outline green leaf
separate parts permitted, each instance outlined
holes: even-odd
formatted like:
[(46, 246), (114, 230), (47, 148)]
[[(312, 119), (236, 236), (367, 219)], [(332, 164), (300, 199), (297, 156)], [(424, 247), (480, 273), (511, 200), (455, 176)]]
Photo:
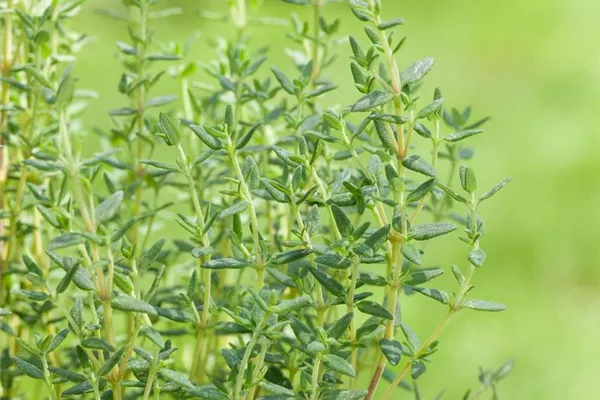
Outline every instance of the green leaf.
[(433, 58), (428, 57), (413, 63), (406, 69), (400, 73), (400, 79), (403, 86), (415, 83), (423, 79), (433, 66), (434, 62)]
[(177, 309), (159, 307), (155, 307), (158, 314), (162, 317), (176, 322), (185, 322), (192, 321), (195, 319), (191, 313)]
[(72, 100), (75, 88), (75, 79), (71, 75), (67, 75), (64, 79), (60, 84), (57, 91), (55, 101), (58, 106), (62, 108), (66, 107)]
[(221, 258), (217, 259), (211, 260), (202, 264), (202, 268), (211, 269), (238, 269), (250, 266), (251, 265), (248, 261), (244, 259), (230, 258)]
[(4, 308), (0, 308), (0, 317), (7, 316), (13, 314), (8, 309)]
[(434, 186), (436, 181), (435, 177), (426, 181), (421, 184), (416, 188), (409, 193), (406, 198), (408, 202), (415, 202), (420, 200), (426, 196), (431, 190)]
[(71, 387), (62, 393), (63, 397), (71, 396), (75, 395), (79, 395), (92, 392), (93, 388), (92, 384), (88, 381), (86, 381)]
[(300, 342), (306, 346), (310, 343), (315, 340), (316, 337), (309, 327), (299, 320), (294, 314), (289, 316), (290, 321), (290, 325), (296, 337)]
[(47, 222), (55, 228), (60, 229), (64, 228), (62, 224), (60, 222), (56, 214), (45, 207), (41, 205), (36, 205), (37, 208)]
[(389, 132), (385, 121), (378, 120), (374, 120), (373, 122), (377, 133), (380, 140), (386, 149), (393, 153), (395, 152), (395, 145), (392, 139), (390, 132)]
[(320, 270), (315, 268), (309, 267), (309, 270), (318, 282), (329, 292), (338, 297), (344, 297), (345, 293), (345, 289), (338, 281), (328, 274)]
[(42, 272), (36, 263), (29, 255), (25, 254), (21, 257), (28, 271), (31, 273), (41, 277), (43, 274)]
[[(83, 268), (77, 268), (75, 274), (72, 279), (75, 284), (79, 288), (83, 290), (94, 290), (95, 288), (94, 284), (90, 275), (88, 271)], [(61, 258), (57, 253), (50, 251), (46, 251), (46, 254), (51, 258), (53, 262), (60, 266), (66, 273), (72, 270), (76, 265), (75, 261), (69, 257)]]
[(194, 258), (200, 258), (213, 253), (214, 249), (213, 247), (205, 247), (199, 248), (201, 247), (197, 247), (192, 250), (192, 253), (191, 253)]
[(176, 371), (169, 369), (165, 368), (161, 368), (160, 373), (164, 379), (169, 381), (174, 382), (184, 387), (192, 389), (196, 389), (195, 385), (184, 375)]
[(43, 292), (34, 291), (30, 290), (22, 290), (16, 289), (11, 291), (13, 293), (19, 296), (33, 301), (37, 301), (39, 302), (47, 300), (49, 297), (49, 295)]
[(362, 390), (350, 390), (332, 389), (328, 389), (323, 391), (319, 398), (321, 400), (363, 400), (367, 396), (368, 392), (366, 389)]
[(111, 301), (111, 305), (114, 309), (126, 312), (138, 312), (147, 314), (153, 316), (158, 316), (156, 309), (151, 305), (142, 300), (134, 298), (125, 295), (121, 295), (116, 297)]
[(277, 68), (276, 67), (272, 67), (272, 71), (282, 88), (288, 93), (293, 95), (296, 93), (296, 89), (294, 85), (290, 79), (281, 71)]
[(449, 187), (439, 182), (436, 182), (436, 186), (437, 186), (441, 189), (453, 199), (461, 203), (466, 205), (469, 204), (469, 201)]
[(242, 168), (242, 172), (243, 178), (248, 186), (250, 190), (258, 188), (260, 185), (260, 181), (259, 170), (258, 166), (255, 161), (251, 156), (247, 156), (244, 161)]
[(128, 116), (137, 114), (138, 112), (136, 109), (128, 107), (122, 107), (120, 108), (114, 109), (109, 111), (109, 116)]
[(508, 361), (497, 370), (494, 372), (493, 376), (494, 380), (498, 381), (502, 379), (508, 375), (512, 370), (514, 366), (515, 360), (511, 359)]
[(271, 258), (270, 263), (274, 265), (282, 265), (290, 263), (304, 258), (313, 253), (313, 249), (299, 249), (293, 250), (287, 252), (277, 253)]
[(412, 287), (412, 290), (423, 295), (431, 298), (443, 304), (449, 304), (449, 297), (447, 293), (441, 290), (436, 289), (432, 288), (416, 287)]
[(74, 232), (70, 232), (59, 236), (52, 239), (48, 246), (48, 250), (52, 251), (56, 249), (64, 248), (74, 246), (80, 244), (84, 242), (84, 238), (78, 233)]
[(144, 252), (140, 258), (139, 264), (142, 269), (150, 267), (159, 255), (165, 243), (165, 239), (161, 239), (154, 243), (151, 248)]
[(215, 150), (219, 150), (223, 148), (222, 141), (218, 138), (209, 134), (204, 127), (197, 125), (192, 124), (188, 126), (194, 133), (205, 145), (211, 149)]
[(370, 271), (368, 272), (362, 272), (359, 274), (358, 281), (365, 284), (369, 285), (378, 286), (385, 286), (389, 283), (388, 282), (384, 277), (376, 273)]
[(168, 164), (155, 161), (151, 160), (140, 160), (141, 165), (142, 164), (149, 165), (156, 168), (175, 172), (181, 172), (181, 170), (177, 167), (173, 165)]
[(410, 155), (402, 160), (402, 165), (408, 169), (428, 176), (435, 177), (436, 175), (436, 170), (428, 163), (421, 157), (417, 155)]
[(465, 277), (457, 266), (453, 264), (451, 267), (453, 274), (458, 284), (459, 283), (461, 286), (465, 281)]
[(236, 144), (236, 149), (243, 149), (248, 143), (256, 131), (257, 129), (261, 124), (260, 122), (255, 124), (245, 133), (245, 134), (240, 137)]
[(149, 61), (176, 61), (181, 59), (181, 57), (176, 55), (168, 54), (152, 54), (147, 57), (148, 62)]
[(351, 260), (338, 254), (334, 253), (329, 253), (323, 254), (315, 258), (315, 263), (326, 266), (330, 268), (337, 269), (348, 269), (351, 265)]
[(62, 368), (49, 366), (49, 371), (54, 374), (68, 381), (75, 382), (83, 382), (87, 381), (87, 377), (81, 374)]
[(346, 314), (341, 318), (335, 321), (333, 325), (327, 329), (327, 336), (336, 339), (340, 339), (348, 330), (350, 326), (351, 322), (353, 318), (353, 313), (351, 312)]
[(480, 196), (479, 200), (480, 202), (490, 198), (491, 197), (496, 193), (506, 186), (512, 179), (513, 178), (507, 178), (502, 181), (486, 192)]
[(123, 200), (124, 195), (124, 191), (117, 191), (108, 197), (101, 203), (97, 206), (95, 210), (95, 214), (96, 220), (98, 224), (108, 221), (116, 215)]
[(228, 400), (231, 398), (214, 387), (204, 386), (202, 387), (197, 387), (191, 388), (185, 387), (184, 390), (186, 393), (195, 398), (206, 400)]
[(362, 312), (366, 314), (372, 315), (376, 317), (392, 320), (393, 318), (392, 314), (383, 306), (373, 301), (365, 300), (357, 303), (357, 308)]
[(356, 377), (356, 373), (350, 364), (344, 359), (340, 357), (333, 354), (325, 354), (323, 357), (323, 361), (328, 368), (336, 372), (352, 377)]
[(216, 334), (221, 335), (226, 335), (251, 333), (252, 331), (248, 328), (244, 326), (234, 322), (230, 321), (218, 321), (215, 326), (215, 330)]
[(159, 113), (159, 121), (158, 125), (160, 132), (164, 135), (164, 139), (167, 145), (171, 146), (179, 144), (180, 140), (180, 135), (178, 129), (171, 119), (165, 113)]
[(404, 24), (404, 19), (402, 18), (395, 18), (395, 19), (387, 21), (382, 22), (378, 25), (378, 29), (380, 30), (384, 30), (395, 27), (396, 26)]
[(22, 162), (27, 165), (43, 171), (51, 172), (61, 170), (62, 168), (63, 167), (59, 164), (52, 162), (45, 161), (33, 159), (27, 159)]
[(39, 368), (32, 364), (26, 361), (15, 356), (11, 357), (11, 359), (18, 368), (29, 377), (40, 380), (44, 380), (44, 376), (43, 372)]
[(471, 168), (462, 165), (459, 169), (459, 174), (461, 185), (464, 190), (469, 193), (474, 193), (477, 187), (476, 182), (476, 178), (474, 172)]
[(337, 227), (342, 237), (348, 237), (352, 235), (354, 228), (350, 220), (341, 208), (334, 204), (330, 206), (333, 214), (335, 221)]
[(233, 215), (238, 214), (246, 210), (248, 206), (248, 201), (244, 200), (243, 200), (236, 203), (231, 206), (224, 209), (219, 213), (219, 218), (224, 218)]
[(391, 365), (393, 366), (397, 365), (400, 361), (402, 353), (402, 345), (396, 340), (383, 338), (379, 342), (379, 346), (385, 356)]
[(50, 343), (50, 344), (46, 350), (46, 353), (50, 353), (57, 349), (60, 345), (65, 340), (69, 333), (69, 329), (64, 329), (59, 332), (59, 333), (55, 335)]
[(447, 223), (428, 223), (424, 224), (414, 225), (410, 231), (410, 237), (416, 240), (420, 241), (427, 240), (440, 236), (447, 234), (457, 229), (455, 225)]
[(476, 267), (482, 267), (486, 260), (486, 254), (484, 250), (480, 249), (474, 249), (469, 253), (468, 258), (469, 262), (470, 262)]
[(451, 142), (451, 143), (456, 142), (475, 135), (482, 133), (484, 131), (481, 129), (468, 129), (466, 130), (457, 132), (446, 135), (443, 138), (444, 141)]
[(427, 105), (417, 113), (417, 119), (426, 118), (430, 116), (430, 115), (438, 112), (441, 108), (444, 103), (444, 98), (440, 98), (435, 100), (431, 103)]
[(361, 112), (370, 110), (379, 106), (385, 105), (393, 99), (394, 95), (389, 92), (380, 90), (376, 90), (372, 92), (361, 98), (351, 107), (351, 111), (356, 112)]
[(401, 248), (401, 251), (405, 258), (411, 262), (418, 265), (421, 265), (422, 259), (421, 255), (421, 251), (419, 249), (408, 244), (403, 244)]
[(426, 371), (426, 366), (423, 362), (419, 361), (415, 361), (411, 366), (411, 377), (416, 380), (419, 377)]
[(126, 350), (126, 346), (123, 346), (111, 355), (111, 357), (102, 365), (98, 371), (97, 375), (102, 376), (106, 375), (120, 362)]
[(266, 381), (262, 380), (264, 381), (259, 382), (259, 386), (269, 393), (272, 393), (276, 395), (282, 396), (286, 396), (290, 398), (295, 398), (297, 397), (295, 393), (291, 390), (282, 386)]
[(284, 300), (280, 302), (273, 308), (273, 312), (277, 314), (287, 313), (288, 312), (299, 308), (304, 307), (311, 303), (311, 299), (309, 295), (304, 295), (288, 300)]
[[(79, 263), (74, 263), (66, 273), (57, 286), (56, 291), (57, 294), (63, 293), (68, 287), (69, 285), (73, 280), (78, 272), (80, 266)], [(91, 276), (90, 279), (91, 281)]]
[(369, 236), (365, 241), (364, 244), (370, 247), (373, 251), (377, 251), (386, 241), (388, 239), (388, 235), (391, 227), (389, 224), (382, 227)]
[(148, 100), (147, 101), (145, 106), (146, 108), (159, 107), (164, 105), (169, 104), (177, 100), (177, 96), (175, 95), (165, 95), (163, 96), (159, 96), (153, 97)]
[(103, 339), (95, 337), (89, 337), (84, 339), (81, 343), (82, 347), (90, 349), (101, 350), (109, 352), (115, 351), (115, 348)]
[(488, 301), (482, 300), (471, 299), (466, 301), (462, 304), (462, 307), (470, 308), (476, 310), (483, 311), (487, 311), (494, 312), (506, 310), (506, 306), (502, 304)]
[(443, 274), (445, 270), (438, 268), (426, 268), (424, 269), (417, 269), (411, 270), (409, 277), (406, 279), (405, 284), (410, 286), (414, 286), (422, 284), (431, 280)]
[(265, 189), (274, 200), (280, 203), (290, 203), (291, 200), (288, 194), (276, 188), (274, 184), (269, 180), (265, 178), (261, 178), (261, 181)]

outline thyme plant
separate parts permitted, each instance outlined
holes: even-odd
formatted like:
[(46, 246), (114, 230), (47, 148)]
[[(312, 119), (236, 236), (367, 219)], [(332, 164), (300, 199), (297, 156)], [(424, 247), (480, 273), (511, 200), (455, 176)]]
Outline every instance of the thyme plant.
[[(1, 299), (1, 398), (186, 399), (398, 399), (400, 386), (420, 399), (419, 378), (433, 359), (442, 333), (461, 310), (502, 311), (503, 305), (473, 297), (473, 276), (487, 262), (482, 240), (486, 229), (478, 210), (510, 180), (483, 191), (477, 185), (469, 141), (488, 119), (472, 120), (470, 107), (460, 110), (448, 106), (439, 88), (429, 95), (419, 90), (434, 61), (431, 57), (410, 63), (398, 56), (405, 40), (396, 36), (404, 20), (383, 14), (382, 0), (351, 0), (348, 5), (365, 30), (348, 37), (340, 35), (340, 21), (323, 18), (327, 0), (286, 0), (312, 12), (308, 22), (291, 12), (288, 53), (294, 68), (270, 66), (267, 53), (282, 50), (257, 47), (251, 40), (253, 23), (280, 23), (258, 17), (260, 2), (228, 1), (229, 14), (202, 13), (202, 17), (223, 20), (223, 32), (234, 39), (212, 38), (216, 59), (195, 58), (189, 50), (196, 33), (180, 43), (158, 43), (152, 21), (178, 13), (180, 9), (160, 9), (155, 0), (123, 0), (123, 9), (102, 12), (125, 23), (129, 35), (116, 43), (123, 72), (118, 82), (104, 82), (122, 93), (122, 104), (112, 110), (100, 128), (83, 126), (80, 117), (96, 94), (81, 87), (72, 66), (87, 37), (68, 28), (82, 5), (83, 0), (3, 0), (2, 5), (2, 65), (0, 189)], [(427, 296), (447, 311), (433, 332), (415, 332), (400, 311), (405, 296)], [(439, 236), (455, 236), (465, 258), (448, 261), (443, 268), (426, 266)], [(481, 388), (465, 393), (465, 400), (496, 392), (496, 385), (512, 368), (512, 361), (495, 371), (480, 371)], [(351, 47), (352, 57), (348, 64), (354, 82), (330, 80), (340, 44)], [(356, 98), (332, 105), (330, 94), (343, 85), (356, 87)], [(435, 287), (435, 279), (449, 269), (457, 282), (450, 292)], [(174, 94), (155, 95), (155, 85), (171, 76)], [(174, 219), (181, 228), (166, 231), (160, 222)], [(90, 155), (90, 143), (101, 143), (107, 151)]]

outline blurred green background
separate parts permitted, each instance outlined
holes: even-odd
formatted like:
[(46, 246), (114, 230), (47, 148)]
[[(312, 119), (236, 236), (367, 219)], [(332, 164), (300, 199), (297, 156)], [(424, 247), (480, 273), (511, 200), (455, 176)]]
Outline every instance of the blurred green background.
[[(389, 17), (403, 16), (407, 24), (399, 29), (409, 40), (397, 58), (401, 68), (424, 56), (434, 56), (437, 64), (426, 80), (423, 95), (429, 97), (434, 87), (442, 87), (447, 104), (461, 108), (471, 103), (475, 117), (493, 116), (485, 134), (473, 140), (477, 155), (470, 163), (478, 173), (479, 186), (484, 189), (509, 175), (515, 178), (508, 188), (480, 209), (489, 233), (482, 243), (488, 254), (488, 264), (476, 275), (477, 297), (502, 302), (508, 306), (506, 313), (490, 314), (465, 311), (458, 316), (443, 335), (439, 352), (420, 382), (426, 399), (431, 399), (443, 388), (447, 399), (458, 399), (468, 387), (477, 387), (477, 366), (497, 367), (511, 357), (517, 358), (514, 372), (499, 388), (502, 399), (599, 399), (600, 347), (600, 248), (599, 243), (600, 209), (598, 112), (600, 105), (600, 54), (598, 50), (600, 3), (596, 0), (452, 0), (384, 0), (384, 13)], [(121, 9), (120, 1), (112, 0), (87, 1), (82, 13), (74, 22), (74, 28), (97, 39), (81, 53), (76, 70), (82, 86), (96, 90), (101, 98), (92, 102), (85, 118), (89, 126), (111, 127), (107, 112), (127, 102), (116, 90), (122, 69), (116, 57), (115, 40), (127, 39), (126, 24), (95, 14), (96, 8)], [(226, 12), (226, 0), (159, 1), (159, 8), (182, 6), (182, 15), (152, 22), (159, 42), (184, 41), (195, 29), (203, 33), (193, 50), (193, 60), (208, 62), (215, 54), (205, 43), (216, 31), (226, 36), (234, 29), (222, 23), (198, 18), (200, 8)], [(283, 48), (296, 46), (285, 37), (287, 27), (252, 27), (252, 47), (271, 46), (267, 66), (276, 65), (291, 72), (292, 65)], [(428, 299), (412, 298), (403, 300), (403, 317), (420, 335), (426, 338), (445, 311)], [(325, 101), (347, 105), (360, 97), (353, 87), (347, 62), (350, 47), (343, 45), (337, 64), (324, 73), (341, 87)], [(325, 17), (342, 19), (341, 35), (352, 33), (366, 42), (359, 25), (344, 2), (325, 7)], [(443, 255), (428, 254), (428, 260), (445, 268), (464, 259), (465, 249), (454, 241), (442, 243)], [(304, 19), (302, 9), (276, 0), (266, 0), (259, 16), (285, 18), (298, 11)], [(451, 291), (452, 277), (442, 276), (442, 286)], [(170, 78), (165, 78), (162, 90), (169, 92)]]

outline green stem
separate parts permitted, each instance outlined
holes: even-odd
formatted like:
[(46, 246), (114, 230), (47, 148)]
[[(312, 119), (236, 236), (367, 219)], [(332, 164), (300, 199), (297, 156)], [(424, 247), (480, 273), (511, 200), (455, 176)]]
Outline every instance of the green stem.
[[(392, 245), (392, 252), (391, 257), (394, 263), (394, 272), (393, 281), (388, 293), (388, 311), (392, 314), (393, 318), (387, 322), (386, 327), (385, 337), (389, 339), (393, 337), (394, 333), (395, 315), (398, 299), (398, 293), (401, 283), (400, 278), (402, 270), (403, 256), (401, 252), (401, 247), (403, 243), (402, 237), (407, 234), (407, 217), (403, 214), (401, 232), (402, 236), (396, 239)], [(379, 36), (385, 58), (385, 63), (390, 77), (394, 97), (393, 101), (395, 114), (398, 118), (402, 116), (402, 102), (400, 97), (402, 92), (399, 70), (386, 34), (383, 30), (379, 30)], [(403, 124), (397, 124), (398, 136), (396, 147), (396, 151), (398, 166), (398, 172), (403, 181), (405, 177), (405, 170), (400, 162), (407, 155), (408, 149), (408, 144), (405, 138)], [(365, 400), (370, 400), (373, 396), (377, 388), (385, 367), (387, 360), (379, 350), (379, 358), (374, 371)], [(405, 190), (403, 189), (397, 193), (396, 203), (399, 204), (402, 213), (405, 214)], [(372, 22), (376, 28), (382, 21), (378, 12)], [(371, 10), (375, 10), (374, 0), (369, 0), (369, 5)]]
[(320, 23), (321, 9), (323, 5), (323, 0), (315, 0), (313, 6), (313, 19), (314, 37), (314, 41), (312, 49), (313, 50), (312, 55), (313, 67), (311, 79), (314, 86), (316, 80), (319, 79), (320, 71), (319, 49)]
[[(432, 155), (432, 165), (435, 170), (437, 163), (439, 147), (439, 136), (440, 124), (439, 119), (436, 119), (434, 135), (432, 142), (433, 142)], [(413, 224), (420, 213), (423, 209), (428, 196), (426, 194), (419, 202), (410, 220), (410, 223)]]
[[(144, 141), (140, 138), (144, 135), (145, 91), (145, 86), (140, 84), (137, 90), (137, 128), (139, 137), (136, 138), (137, 148), (134, 160), (135, 168), (135, 180), (141, 179), (144, 173), (143, 167), (140, 161), (143, 156), (143, 147)], [(144, 79), (145, 70), (147, 41), (146, 28), (148, 8), (148, 0), (139, 0), (139, 36), (140, 40), (137, 48), (139, 64), (137, 74), (137, 79), (140, 80)], [(139, 185), (135, 192), (134, 215), (136, 218), (140, 216), (142, 197), (142, 185)], [(138, 223), (136, 222), (131, 233), (132, 244), (136, 245), (138, 237)], [(131, 10), (132, 14), (134, 10), (132, 6)]]
[[(204, 292), (203, 309), (196, 339), (193, 362), (189, 374), (190, 378), (201, 378), (198, 374), (198, 363), (201, 353), (206, 331), (207, 325), (210, 315), (211, 281), (211, 274), (209, 269), (200, 269), (203, 275), (204, 287)], [(196, 215), (199, 230), (203, 233), (201, 237), (201, 242), (204, 247), (210, 247), (210, 242), (208, 232), (204, 232), (205, 228), (205, 216), (202, 210), (196, 187), (191, 171), (187, 156), (181, 144), (178, 144), (177, 147), (182, 161), (185, 165), (185, 169), (183, 172), (186, 178)], [(210, 260), (210, 254), (205, 257), (206, 261)]]
[[(357, 281), (359, 273), (359, 268), (360, 262), (357, 257), (353, 257), (353, 265), (351, 281), (346, 300), (347, 313), (353, 312), (354, 304), (354, 296), (356, 288)], [(355, 372), (357, 372), (357, 360), (358, 352), (356, 340), (356, 319), (353, 317), (351, 321), (350, 329), (351, 349), (351, 364)], [(353, 389), (356, 382), (356, 378), (352, 377), (350, 381), (350, 388)]]
[[(249, 212), (251, 220), (251, 224), (254, 248), (255, 262), (257, 272), (264, 268), (263, 264), (259, 233), (259, 225), (256, 210), (252, 200), (252, 196), (243, 175), (237, 156), (237, 152), (231, 143), (230, 144), (229, 156), (240, 184), (241, 194), (248, 203)], [(262, 275), (259, 272), (259, 288), (262, 288), (264, 282), (260, 280)]]
[(320, 373), (322, 358), (322, 354), (318, 353), (315, 359), (312, 372), (311, 387), (311, 395), (310, 400), (318, 400), (318, 384)]
[(246, 348), (242, 359), (239, 368), (235, 383), (235, 389), (234, 394), (232, 400), (241, 400), (242, 398), (241, 394), (243, 386), (245, 379), (245, 374), (248, 367), (249, 360), (253, 350), (257, 343), (259, 338), (262, 333), (262, 329), (267, 322), (270, 316), (270, 312), (266, 312), (252, 335), (251, 339)]
[(146, 382), (146, 383), (143, 395), (143, 400), (148, 400), (153, 387), (153, 384), (158, 371), (159, 364), (158, 363), (159, 361), (158, 352), (155, 352)]

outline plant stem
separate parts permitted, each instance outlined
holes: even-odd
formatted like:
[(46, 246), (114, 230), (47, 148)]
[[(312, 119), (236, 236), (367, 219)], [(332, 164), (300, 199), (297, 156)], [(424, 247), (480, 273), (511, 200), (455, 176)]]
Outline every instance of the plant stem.
[[(354, 297), (359, 271), (360, 260), (354, 256), (352, 258), (353, 264), (352, 275), (350, 285), (346, 299), (347, 313), (353, 312), (354, 302)], [(354, 316), (351, 320), (350, 330), (351, 350), (351, 364), (354, 370), (358, 373), (357, 368), (357, 362), (358, 350), (356, 346), (356, 322)], [(355, 385), (356, 381), (356, 377), (352, 377), (350, 381), (350, 388), (353, 389)]]
[[(402, 269), (403, 257), (401, 252), (401, 248), (403, 241), (402, 237), (406, 235), (407, 231), (407, 216), (403, 215), (402, 222), (401, 236), (395, 240), (392, 245), (392, 252), (391, 257), (394, 263), (394, 273), (392, 285), (388, 293), (388, 311), (393, 315), (392, 319), (387, 321), (385, 336), (388, 339), (394, 338), (395, 312), (398, 300), (398, 292), (401, 284), (400, 279)], [(376, 12), (374, 21), (372, 21), (378, 31), (380, 40), (385, 58), (385, 63), (390, 77), (394, 96), (393, 101), (395, 114), (398, 118), (402, 116), (402, 102), (400, 97), (402, 92), (402, 85), (400, 81), (400, 76), (396, 61), (388, 40), (387, 36), (383, 30), (379, 30), (377, 26), (382, 22), (380, 15)], [(396, 147), (396, 151), (398, 166), (398, 173), (404, 181), (405, 171), (400, 161), (407, 155), (408, 149), (408, 143), (405, 142), (404, 132), (404, 128), (402, 124), (397, 124), (398, 137)], [(369, 387), (365, 400), (370, 400), (373, 396), (376, 390), (384, 370), (387, 361), (382, 352), (378, 349), (379, 357)], [(404, 197), (405, 193), (405, 188), (397, 192), (397, 203), (404, 214), (406, 205)], [(369, 5), (371, 10), (375, 10), (374, 0), (369, 0)]]
[(315, 0), (313, 6), (313, 20), (314, 38), (314, 42), (312, 48), (312, 54), (313, 68), (311, 78), (312, 83), (315, 85), (315, 81), (319, 78), (320, 72), (319, 47), (320, 37), (320, 25), (321, 9), (323, 5), (323, 0)]
[[(437, 164), (439, 145), (439, 136), (440, 124), (439, 119), (436, 119), (435, 126), (434, 136), (433, 138), (432, 159), (431, 163), (434, 169), (436, 168)], [(425, 195), (419, 202), (410, 220), (410, 223), (413, 224), (420, 213), (423, 209), (428, 195)]]
[(245, 380), (245, 375), (248, 365), (249, 360), (253, 350), (258, 341), (262, 332), (263, 327), (267, 322), (271, 314), (268, 312), (266, 312), (258, 325), (254, 331), (250, 341), (247, 346), (240, 364), (238, 372), (235, 383), (235, 389), (234, 394), (232, 400), (241, 400), (242, 398), (241, 394), (243, 385)]
[(322, 358), (322, 354), (318, 353), (316, 356), (315, 361), (313, 366), (311, 384), (311, 395), (310, 400), (318, 400), (318, 384), (320, 373)]
[[(209, 269), (200, 269), (203, 275), (204, 287), (204, 296), (202, 313), (198, 328), (192, 365), (189, 373), (190, 379), (198, 378), (198, 362), (200, 357), (210, 313), (211, 281), (211, 274)], [(201, 242), (204, 247), (210, 247), (210, 242), (208, 232), (204, 232), (205, 229), (205, 216), (202, 210), (195, 184), (191, 171), (187, 156), (181, 144), (176, 145), (183, 162), (186, 166), (184, 172), (189, 189), (196, 215), (199, 230), (203, 233), (201, 237)], [(205, 257), (206, 261), (210, 260), (210, 254)]]
[[(459, 292), (449, 309), (447, 314), (430, 335), (426, 341), (420, 347), (412, 359), (408, 361), (400, 372), (396, 377), (380, 400), (386, 400), (391, 394), (409, 370), (414, 361), (420, 358), (428, 350), (431, 345), (440, 335), (444, 330), (454, 315), (460, 310), (467, 292), (470, 288), (475, 269), (474, 265), (470, 262), (468, 272), (463, 283), (461, 284)], [(476, 227), (475, 223), (476, 217), (476, 208), (473, 194), (470, 211), (471, 221), (471, 231), (474, 236)], [(473, 248), (478, 249), (479, 245), (477, 239), (473, 244)]]
[(152, 360), (152, 363), (147, 377), (146, 384), (143, 395), (143, 400), (148, 400), (153, 387), (153, 384), (158, 371), (159, 364), (158, 363), (159, 361), (158, 352), (156, 351)]
[[(140, 138), (144, 135), (145, 92), (145, 88), (143, 84), (137, 88), (137, 124), (138, 136), (136, 140), (137, 144), (137, 152), (134, 157), (135, 170), (135, 179), (138, 180), (142, 179), (144, 172), (142, 164), (140, 162), (143, 156), (143, 140)], [(145, 56), (147, 44), (146, 29), (148, 6), (148, 0), (139, 0), (139, 35), (140, 41), (137, 46), (138, 60), (139, 62), (137, 74), (137, 79), (140, 80), (144, 79), (145, 67)], [(142, 185), (139, 185), (135, 193), (134, 216), (138, 218), (141, 211), (142, 189)], [(136, 221), (131, 233), (132, 244), (136, 245), (138, 236), (138, 222)], [(133, 13), (133, 6), (131, 9)]]
[[(255, 263), (257, 271), (264, 268), (263, 264), (261, 248), (260, 246), (259, 229), (257, 214), (252, 200), (252, 196), (248, 186), (244, 178), (237, 156), (237, 152), (231, 143), (230, 144), (229, 157), (231, 160), (236, 175), (240, 183), (241, 194), (248, 203), (249, 212), (251, 220), (251, 227), (253, 239), (255, 258)], [(261, 280), (261, 276), (259, 273), (259, 288), (262, 288), (263, 284)]]

